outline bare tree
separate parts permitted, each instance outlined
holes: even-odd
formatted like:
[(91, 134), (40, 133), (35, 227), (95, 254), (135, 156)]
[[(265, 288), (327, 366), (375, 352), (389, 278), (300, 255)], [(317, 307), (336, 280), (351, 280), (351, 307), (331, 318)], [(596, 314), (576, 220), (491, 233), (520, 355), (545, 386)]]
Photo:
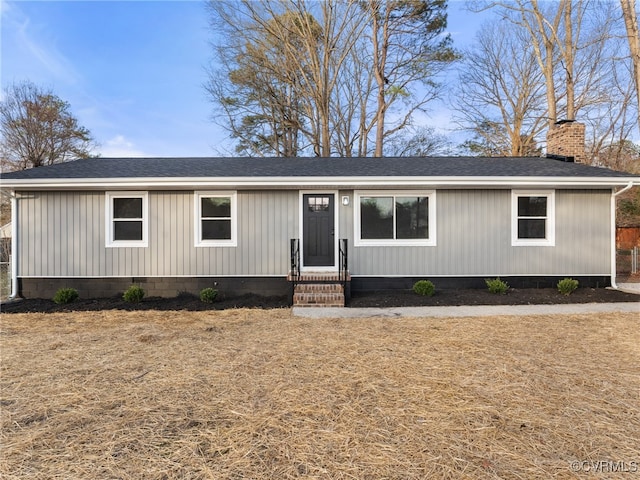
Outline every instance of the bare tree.
[(608, 145), (600, 149), (598, 159), (594, 162), (598, 165), (607, 167), (615, 170), (624, 171), (636, 174), (640, 174), (640, 144), (635, 144), (627, 140), (621, 142)]
[[(239, 2), (210, 2), (213, 23), (219, 32), (224, 32), (224, 44), (217, 48), (217, 55), (222, 64), (222, 72), (218, 71), (211, 75), (209, 90), (215, 102), (222, 104), (231, 120), (239, 112), (245, 117), (248, 106), (252, 105), (262, 117), (255, 115), (261, 123), (274, 122), (272, 126), (277, 132), (286, 128), (282, 123), (286, 119), (272, 117), (274, 108), (281, 109), (282, 105), (276, 105), (289, 98), (293, 100), (285, 107), (290, 113), (289, 118), (295, 118), (295, 129), (305, 137), (314, 154), (318, 156), (330, 156), (332, 152), (333, 119), (331, 106), (339, 84), (339, 76), (363, 27), (362, 14), (356, 4), (329, 0), (319, 3), (302, 0), (243, 0)], [(237, 86), (238, 82), (232, 73), (238, 71), (239, 61), (246, 70), (245, 77), (260, 71), (260, 78), (248, 91), (236, 90), (231, 104), (224, 92), (226, 79)], [(264, 95), (264, 85), (274, 86), (274, 94)], [(238, 122), (230, 124), (233, 132), (238, 135)]]
[[(412, 114), (436, 97), (437, 84), (434, 80), (441, 71), (458, 57), (452, 47), (451, 36), (443, 34), (447, 21), (445, 0), (405, 0), (397, 1), (368, 0), (362, 3), (370, 19), (371, 31), (373, 73), (376, 87), (376, 108), (373, 120), (376, 130), (374, 156), (382, 156), (384, 139), (406, 126), (410, 121)], [(387, 113), (392, 105), (400, 100), (409, 100), (403, 102), (403, 114), (393, 127), (389, 128), (386, 123)]]
[(549, 129), (559, 119), (579, 119), (587, 124), (588, 143), (593, 158), (597, 159), (599, 150), (607, 145), (621, 142), (628, 138), (631, 130), (637, 122), (630, 96), (633, 91), (628, 58), (622, 51), (620, 14), (614, 3), (591, 0), (563, 0), (551, 3), (523, 0), (485, 2), (481, 0), (474, 3), (476, 9), (495, 7), (495, 11), (499, 16), (527, 34), (544, 80)]
[[(585, 46), (598, 42), (606, 42), (609, 37), (602, 29), (593, 28), (588, 31), (583, 29), (585, 16), (591, 8), (591, 15), (601, 16), (608, 23), (611, 13), (605, 13), (608, 6), (587, 0), (561, 0), (557, 2), (539, 4), (538, 0), (516, 0), (512, 1), (498, 1), (482, 4), (483, 8), (498, 7), (501, 16), (523, 29), (527, 32), (541, 72), (545, 80), (545, 90), (547, 102), (548, 120), (550, 127), (560, 118), (559, 110), (562, 102), (564, 106), (564, 116), (568, 119), (576, 119), (576, 85), (577, 79), (575, 73), (576, 52)], [(564, 72), (563, 76), (558, 75), (558, 70)], [(595, 11), (599, 7), (602, 11)]]
[(633, 79), (635, 86), (637, 105), (637, 113), (638, 127), (640, 130), (640, 33), (638, 25), (638, 13), (636, 10), (636, 0), (620, 0), (623, 14), (629, 47), (633, 71)]
[(385, 149), (386, 153), (385, 156), (400, 157), (418, 157), (441, 156), (451, 155), (453, 148), (452, 142), (446, 135), (437, 133), (433, 127), (425, 126), (409, 126), (399, 134), (391, 137), (387, 144)]
[(538, 67), (536, 55), (527, 35), (522, 29), (514, 28), (503, 20), (496, 20), (482, 26), (477, 34), (472, 48), (464, 54), (457, 85), (453, 96), (457, 122), (462, 129), (472, 133), (473, 137), (465, 146), (474, 153), (492, 156), (516, 156), (539, 155), (536, 139), (546, 126), (546, 114), (543, 76)]
[(5, 98), (0, 104), (0, 148), (2, 152), (3, 163), (2, 168), (8, 170), (19, 170), (53, 164), (90, 156), (95, 145), (89, 131), (79, 125), (77, 119), (71, 114), (69, 104), (58, 97), (48, 90), (43, 89), (30, 82), (16, 83), (6, 89)]
[[(216, 51), (222, 68), (212, 73), (208, 87), (214, 101), (222, 111), (233, 134), (252, 148), (259, 149), (266, 145), (269, 152), (281, 152), (280, 145), (275, 143), (285, 132), (284, 119), (292, 119), (298, 140), (305, 139), (296, 150), (284, 149), (285, 154), (310, 152), (318, 156), (343, 155), (369, 155), (369, 134), (376, 131), (375, 154), (382, 155), (382, 141), (409, 124), (412, 113), (421, 108), (435, 95), (435, 76), (443, 66), (455, 58), (448, 36), (442, 34), (446, 21), (444, 0), (347, 1), (331, 0), (245, 0), (225, 3), (213, 0), (210, 4), (213, 25), (225, 41)], [(402, 103), (402, 117), (390, 128), (386, 127), (391, 105)]]

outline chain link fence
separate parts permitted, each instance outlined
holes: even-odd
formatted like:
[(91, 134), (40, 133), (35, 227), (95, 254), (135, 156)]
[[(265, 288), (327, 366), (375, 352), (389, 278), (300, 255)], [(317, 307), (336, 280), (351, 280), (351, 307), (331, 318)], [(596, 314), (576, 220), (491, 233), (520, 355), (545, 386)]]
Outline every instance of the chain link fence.
[(616, 269), (618, 275), (636, 275), (640, 274), (640, 247), (636, 246), (630, 249), (618, 249), (616, 252)]

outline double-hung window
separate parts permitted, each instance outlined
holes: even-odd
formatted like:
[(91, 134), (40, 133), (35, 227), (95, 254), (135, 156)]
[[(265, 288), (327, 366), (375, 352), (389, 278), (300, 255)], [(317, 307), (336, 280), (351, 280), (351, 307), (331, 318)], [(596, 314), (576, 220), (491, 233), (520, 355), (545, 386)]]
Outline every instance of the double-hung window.
[(423, 245), (432, 246), (436, 245), (435, 216), (435, 191), (421, 191), (419, 192), (356, 192), (355, 197), (356, 202), (355, 209), (355, 246), (374, 245)]
[(148, 192), (106, 192), (106, 247), (148, 247)]
[(512, 245), (517, 246), (555, 246), (555, 193), (551, 191), (512, 191)]
[(236, 198), (237, 196), (235, 192), (196, 192), (195, 197), (195, 238), (197, 247), (218, 246), (237, 246), (236, 236), (237, 214)]

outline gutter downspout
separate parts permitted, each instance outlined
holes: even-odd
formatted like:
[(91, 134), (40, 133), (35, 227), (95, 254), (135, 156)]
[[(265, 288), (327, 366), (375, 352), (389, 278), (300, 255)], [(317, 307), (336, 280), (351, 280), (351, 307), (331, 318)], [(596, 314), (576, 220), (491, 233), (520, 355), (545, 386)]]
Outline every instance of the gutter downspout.
[(10, 198), (11, 214), (11, 254), (10, 258), (11, 270), (11, 293), (8, 299), (13, 300), (19, 297), (17, 256), (18, 234), (18, 206), (16, 192), (12, 190), (10, 193), (5, 190), (0, 190), (0, 193)]
[(616, 261), (616, 197), (633, 187), (634, 183), (631, 180), (626, 186), (617, 192), (612, 191), (611, 200), (611, 271), (611, 288), (618, 289), (616, 282), (616, 272), (617, 268)]

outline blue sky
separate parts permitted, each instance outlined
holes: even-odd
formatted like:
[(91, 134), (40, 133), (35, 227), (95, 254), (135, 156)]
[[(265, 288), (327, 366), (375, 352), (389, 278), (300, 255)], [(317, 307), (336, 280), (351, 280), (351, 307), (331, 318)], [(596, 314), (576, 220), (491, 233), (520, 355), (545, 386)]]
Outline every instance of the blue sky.
[[(93, 135), (100, 145), (98, 149), (102, 156), (216, 156), (231, 153), (232, 146), (225, 131), (211, 121), (211, 105), (203, 88), (207, 78), (206, 69), (212, 56), (208, 41), (212, 38), (204, 1), (13, 1), (1, 0), (1, 52), (0, 77), (2, 89), (14, 82), (29, 80), (40, 86), (52, 89), (57, 96), (70, 103), (72, 112)], [(472, 39), (478, 19), (462, 11), (463, 3), (451, 1), (449, 7), (449, 29), (458, 48)], [(448, 121), (448, 111), (442, 109), (434, 113), (429, 122), (443, 127)]]

